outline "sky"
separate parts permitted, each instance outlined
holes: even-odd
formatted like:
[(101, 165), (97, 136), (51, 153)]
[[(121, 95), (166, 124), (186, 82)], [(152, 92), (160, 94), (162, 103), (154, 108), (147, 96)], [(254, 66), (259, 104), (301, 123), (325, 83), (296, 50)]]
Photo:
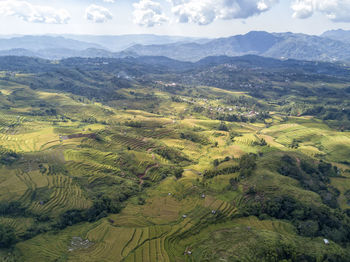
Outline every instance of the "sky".
[(316, 35), (320, 34), (327, 30), (336, 29), (350, 30), (350, 0), (198, 0), (49, 0), (0, 0), (0, 35), (9, 35), (24, 34), (28, 35), (61, 34), (117, 35), (130, 34), (143, 34), (176, 35), (202, 37), (220, 37), (246, 33), (253, 30), (262, 30), (270, 32), (287, 32), (304, 33)]

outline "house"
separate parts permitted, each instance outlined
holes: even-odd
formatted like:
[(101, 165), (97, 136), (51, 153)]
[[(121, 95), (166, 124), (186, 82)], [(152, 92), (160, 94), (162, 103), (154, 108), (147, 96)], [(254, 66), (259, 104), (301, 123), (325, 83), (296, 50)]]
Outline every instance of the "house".
[(323, 239), (324, 243), (327, 245), (329, 245), (329, 240), (327, 239)]

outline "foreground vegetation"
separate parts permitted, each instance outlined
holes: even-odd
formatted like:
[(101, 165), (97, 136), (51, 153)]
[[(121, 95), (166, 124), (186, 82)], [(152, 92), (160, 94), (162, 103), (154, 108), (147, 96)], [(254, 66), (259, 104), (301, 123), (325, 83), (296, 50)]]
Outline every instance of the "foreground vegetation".
[(225, 58), (208, 59), (193, 65), (156, 58), (114, 60), (88, 59), (71, 59), (55, 62), (25, 58), (7, 57), (0, 61), (0, 115), (0, 255), (3, 261), (350, 261), (350, 174), (349, 89), (348, 68), (342, 65), (301, 63), (290, 61), (284, 62), (254, 57), (229, 60)]

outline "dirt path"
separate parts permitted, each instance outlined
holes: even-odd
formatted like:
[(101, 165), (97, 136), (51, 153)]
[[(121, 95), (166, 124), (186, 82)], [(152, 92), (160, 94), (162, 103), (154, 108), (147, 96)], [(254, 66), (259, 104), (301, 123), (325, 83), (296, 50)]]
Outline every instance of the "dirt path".
[(145, 177), (150, 169), (154, 167), (158, 167), (160, 165), (157, 163), (155, 164), (149, 165), (144, 172), (144, 173), (138, 176), (140, 180), (140, 184), (142, 185), (144, 181), (143, 178), (144, 177)]

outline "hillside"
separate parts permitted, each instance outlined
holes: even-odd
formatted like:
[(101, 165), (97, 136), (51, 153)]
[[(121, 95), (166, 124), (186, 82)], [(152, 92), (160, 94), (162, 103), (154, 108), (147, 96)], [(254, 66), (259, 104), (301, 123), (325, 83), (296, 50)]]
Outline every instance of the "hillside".
[(166, 45), (151, 45), (145, 46), (137, 45), (126, 50), (142, 56), (166, 56), (175, 59), (186, 61), (197, 61), (208, 56), (218, 56), (222, 55), (231, 56), (238, 56), (250, 54), (276, 58), (285, 58), (305, 60), (324, 61), (349, 61), (350, 57), (350, 49), (348, 44), (340, 41), (328, 39), (322, 37), (288, 33), (277, 33), (257, 32), (253, 31), (243, 35), (239, 35), (226, 38), (220, 38), (204, 43), (178, 43)]
[[(98, 57), (117, 58), (123, 56), (123, 50), (137, 44), (141, 44), (145, 45), (152, 44), (162, 44), (194, 42), (204, 42), (208, 40), (204, 39), (194, 38), (189, 37), (171, 36), (145, 35), (122, 35), (118, 36), (78, 35), (65, 35), (61, 36), (55, 35), (45, 35), (41, 36), (26, 36), (6, 37), (0, 38), (0, 56), (5, 56), (9, 55), (35, 57), (50, 59), (59, 59), (71, 57)], [(130, 54), (136, 55), (136, 54), (128, 52)]]
[(32, 51), (27, 49), (20, 49), (0, 50), (0, 56), (20, 56), (33, 57), (54, 60), (58, 60), (66, 58), (74, 57), (89, 58), (103, 57), (104, 58), (119, 58), (129, 56), (138, 56), (137, 54), (130, 52), (120, 52), (116, 53), (108, 51), (104, 49), (89, 48), (84, 50), (75, 50), (67, 48), (50, 48), (46, 49), (41, 49), (36, 51)]
[(335, 40), (340, 41), (347, 43), (349, 43), (350, 41), (350, 31), (346, 30), (339, 29), (337, 30), (332, 30), (324, 32), (321, 36), (326, 38)]
[(27, 49), (33, 51), (37, 51), (43, 49), (57, 49), (68, 48), (74, 50), (83, 50), (89, 48), (103, 48), (100, 45), (71, 39), (66, 38), (59, 36), (54, 37), (50, 36), (23, 36), (19, 37), (0, 39), (0, 50), (20, 49)]
[(179, 42), (185, 43), (186, 42), (197, 42), (201, 43), (209, 40), (210, 39), (189, 37), (160, 35), (142, 34), (136, 35), (118, 35), (114, 36), (106, 35), (96, 35), (98, 36), (90, 35), (64, 35), (65, 38), (81, 41), (98, 44), (98, 45), (102, 46), (106, 49), (111, 50), (115, 52), (119, 52), (125, 50), (125, 49), (137, 44), (145, 45), (160, 44), (169, 44)]
[(292, 60), (282, 60), (249, 55), (240, 57), (208, 57), (195, 63), (178, 61), (165, 57), (72, 58), (56, 61), (34, 58), (9, 56), (0, 58), (0, 259), (4, 261), (111, 261), (311, 261), (350, 261), (350, 110), (349, 67), (343, 64)]
[(252, 31), (244, 35), (238, 35), (225, 38), (209, 39), (169, 36), (145, 35), (101, 36), (74, 35), (56, 36), (26, 36), (0, 39), (0, 56), (9, 56), (13, 55), (44, 58), (54, 60), (72, 57), (93, 58), (97, 57), (110, 58), (119, 58), (129, 56), (135, 57), (140, 56), (163, 56), (177, 60), (195, 62), (210, 56), (228, 56), (232, 57), (246, 55), (256, 55), (280, 59), (293, 59), (313, 61), (344, 62), (350, 62), (350, 48), (346, 40), (346, 31), (327, 32), (321, 36), (312, 36), (303, 34), (283, 33), (271, 33), (260, 31)]

